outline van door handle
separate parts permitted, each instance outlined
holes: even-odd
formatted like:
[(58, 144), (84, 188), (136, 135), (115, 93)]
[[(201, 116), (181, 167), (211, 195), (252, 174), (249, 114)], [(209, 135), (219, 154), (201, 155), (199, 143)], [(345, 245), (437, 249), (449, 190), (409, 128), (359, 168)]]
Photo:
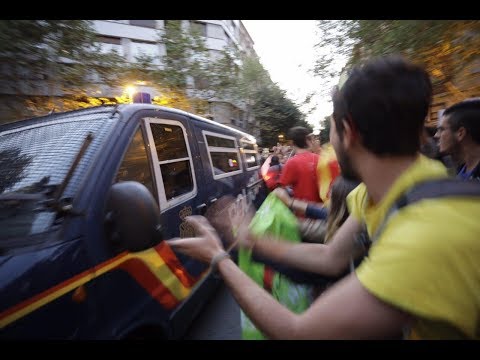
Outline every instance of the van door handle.
[(212, 204), (216, 202), (217, 200), (217, 198), (213, 198), (209, 200), (210, 204)]
[(203, 203), (201, 204), (197, 206), (196, 205), (197, 214), (202, 215), (204, 215), (206, 211), (207, 205), (206, 203)]

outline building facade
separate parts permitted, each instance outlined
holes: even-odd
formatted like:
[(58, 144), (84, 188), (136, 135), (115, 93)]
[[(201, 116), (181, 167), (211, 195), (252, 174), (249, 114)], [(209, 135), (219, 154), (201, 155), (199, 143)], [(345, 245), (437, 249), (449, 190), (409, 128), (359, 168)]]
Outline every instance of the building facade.
[[(161, 59), (166, 53), (165, 45), (159, 41), (159, 31), (164, 30), (167, 20), (94, 20), (93, 25), (95, 31), (98, 35), (97, 40), (101, 45), (103, 51), (107, 52), (114, 49), (129, 62), (134, 62), (137, 56), (148, 55), (155, 59), (154, 65), (162, 66)], [(182, 29), (195, 28), (204, 38), (206, 47), (213, 57), (226, 47), (233, 45), (247, 55), (256, 56), (253, 46), (254, 42), (240, 20), (181, 20)], [(240, 103), (220, 98), (213, 97), (208, 100), (208, 117), (218, 122), (247, 131), (253, 128), (252, 124), (256, 121), (249, 113), (245, 104)], [(193, 97), (200, 96), (200, 92), (195, 90), (203, 87), (200, 81), (187, 77), (188, 94)], [(89, 94), (93, 96), (100, 94), (109, 97), (121, 90), (104, 87), (96, 90), (97, 94)], [(148, 86), (136, 85), (137, 90), (150, 93), (152, 98), (157, 95), (158, 90)]]

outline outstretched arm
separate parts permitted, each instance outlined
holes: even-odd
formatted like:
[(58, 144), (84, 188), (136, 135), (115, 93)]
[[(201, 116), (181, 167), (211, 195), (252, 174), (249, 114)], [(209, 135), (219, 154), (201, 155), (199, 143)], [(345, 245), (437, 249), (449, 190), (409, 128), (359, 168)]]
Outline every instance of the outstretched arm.
[[(311, 307), (301, 315), (295, 314), (280, 304), (239, 269), (234, 262), (226, 257), (217, 264), (219, 272), (240, 306), (259, 329), (271, 339), (333, 339), (390, 338), (399, 334), (404, 325), (408, 324), (409, 316), (397, 309), (381, 301), (367, 291), (353, 273), (340, 281), (315, 301)], [(196, 238), (176, 239), (167, 241), (172, 248), (198, 259), (208, 262), (216, 255), (223, 251), (220, 241), (215, 231), (204, 218), (194, 217), (189, 220), (196, 229), (200, 236)]]
[(381, 301), (365, 289), (353, 273), (322, 294), (303, 314), (295, 314), (279, 303), (268, 293), (246, 275), (230, 260), (224, 260), (219, 265), (219, 270), (222, 277), (242, 309), (257, 327), (270, 339), (388, 339), (399, 336), (404, 326), (408, 324), (410, 320), (409, 316), (401, 311)]
[(254, 253), (280, 263), (305, 271), (317, 273), (324, 276), (338, 276), (345, 272), (348, 268), (351, 258), (357, 258), (361, 253), (355, 246), (354, 237), (361, 230), (361, 226), (357, 220), (350, 216), (340, 228), (328, 244), (308, 243), (291, 243), (275, 239), (267, 236), (260, 239), (255, 238), (252, 234), (248, 234), (250, 246), (253, 246)]
[(255, 255), (268, 259), (274, 262), (300, 270), (315, 273), (328, 277), (338, 277), (347, 271), (352, 256), (355, 260), (361, 253), (355, 246), (354, 238), (361, 229), (361, 224), (351, 215), (338, 230), (328, 244), (308, 243), (291, 243), (269, 236), (255, 237), (249, 230), (249, 225), (255, 213), (251, 208), (246, 214), (236, 213), (231, 217), (225, 216), (223, 209), (231, 206), (233, 199), (220, 198), (215, 205), (219, 210), (211, 209), (209, 219), (226, 240), (233, 246), (252, 248)]

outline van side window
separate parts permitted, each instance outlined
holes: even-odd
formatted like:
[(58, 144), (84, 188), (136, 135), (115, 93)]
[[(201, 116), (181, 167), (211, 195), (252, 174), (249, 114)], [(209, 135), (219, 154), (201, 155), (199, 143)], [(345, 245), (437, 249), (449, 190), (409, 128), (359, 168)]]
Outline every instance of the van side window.
[(166, 200), (169, 201), (175, 198), (193, 191), (194, 189), (194, 184), (192, 172), (192, 166), (187, 147), (183, 130), (180, 126), (167, 123), (163, 124), (157, 123), (151, 123), (150, 126), (155, 145), (156, 153), (158, 158), (165, 194)]
[(236, 145), (236, 139), (230, 136), (218, 134), (206, 131), (202, 131), (207, 145), (208, 153), (212, 167), (214, 180), (234, 175), (242, 172), (240, 165), (240, 159), (239, 152)]
[(242, 149), (247, 169), (249, 170), (253, 170), (254, 168), (259, 167), (258, 156), (257, 157), (258, 151), (258, 149), (256, 144), (250, 142), (242, 141), (241, 140)]
[(136, 181), (141, 183), (146, 186), (153, 196), (155, 196), (152, 179), (152, 175), (146, 151), (144, 139), (140, 128), (138, 128), (126, 152), (116, 176), (115, 182), (128, 181)]

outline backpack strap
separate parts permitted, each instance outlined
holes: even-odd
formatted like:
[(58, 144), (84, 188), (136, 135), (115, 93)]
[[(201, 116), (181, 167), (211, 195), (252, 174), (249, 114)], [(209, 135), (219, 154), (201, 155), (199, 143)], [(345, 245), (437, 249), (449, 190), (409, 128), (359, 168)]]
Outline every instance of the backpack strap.
[[(356, 246), (360, 246), (364, 251), (364, 257), (367, 256), (370, 245), (378, 239), (389, 221), (398, 211), (404, 207), (422, 200), (449, 197), (472, 197), (480, 199), (480, 183), (473, 181), (466, 181), (454, 178), (441, 178), (443, 179), (428, 180), (415, 185), (401, 195), (388, 211), (382, 222), (377, 229), (372, 237), (369, 237), (365, 224), (363, 229), (355, 238), (355, 242)], [(356, 267), (351, 256), (350, 267), (352, 271)]]
[(399, 198), (395, 204), (399, 209), (409, 204), (425, 199), (448, 197), (480, 197), (480, 184), (476, 182), (466, 181), (454, 178), (431, 180), (420, 183), (409, 190), (405, 194)]

